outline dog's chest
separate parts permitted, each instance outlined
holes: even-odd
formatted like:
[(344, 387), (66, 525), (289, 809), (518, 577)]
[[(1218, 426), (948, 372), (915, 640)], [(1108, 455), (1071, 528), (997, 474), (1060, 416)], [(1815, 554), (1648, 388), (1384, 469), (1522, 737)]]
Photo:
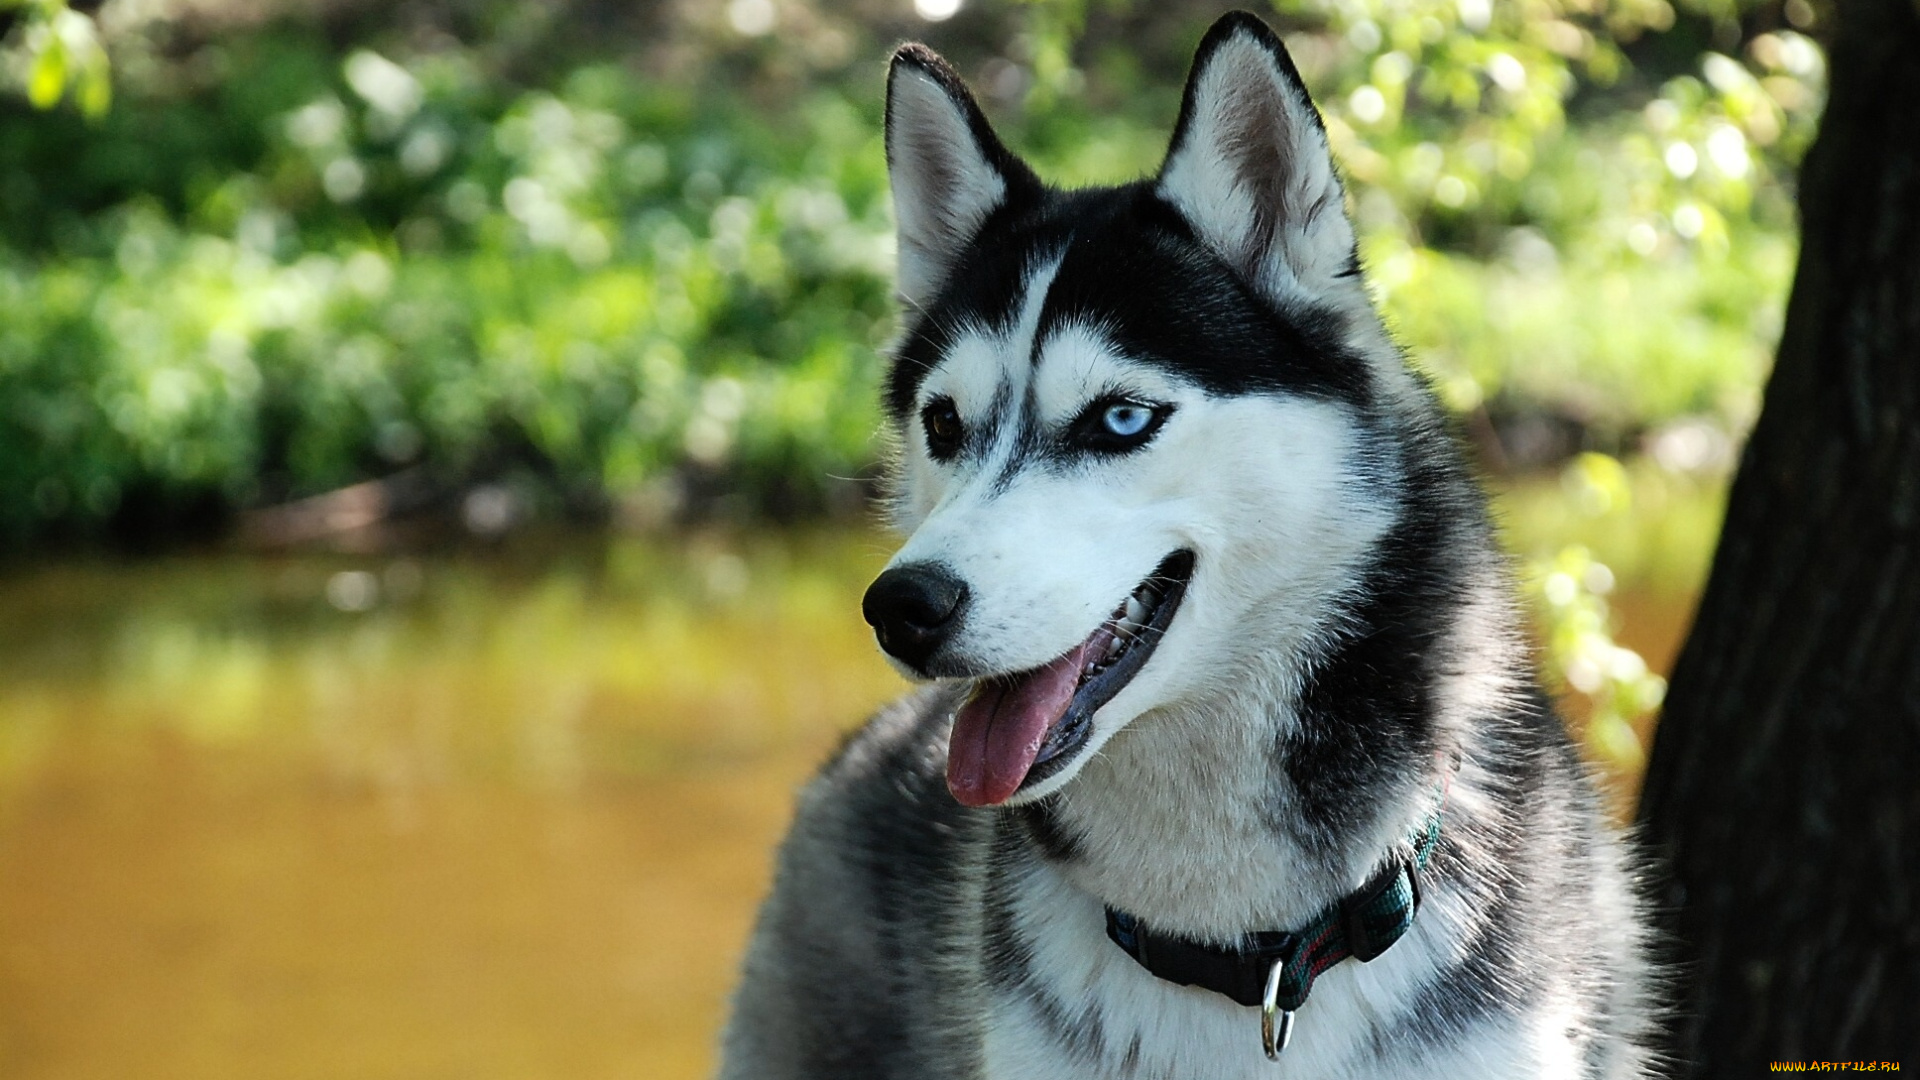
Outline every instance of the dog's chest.
[(1444, 887), (1434, 888), (1413, 931), (1372, 962), (1352, 960), (1332, 966), (1316, 979), (1311, 997), (1295, 1016), (1292, 1041), (1275, 1061), (1262, 1048), (1260, 1012), (1216, 993), (1159, 980), (1106, 937), (1104, 912), (1098, 901), (1044, 866), (1029, 865), (1001, 877), (990, 892), (983, 950), (986, 1016), (982, 1055), (986, 1080), (1112, 1080), (1130, 1077), (1157, 1080), (1300, 1080), (1367, 1077), (1371, 1080), (1453, 1077), (1493, 1080), (1580, 1076), (1581, 1034), (1552, 1008), (1552, 994), (1545, 994), (1534, 1017), (1479, 1023), (1442, 1034), (1416, 1016), (1443, 959), (1457, 952), (1459, 924), (1466, 916), (1460, 897)]

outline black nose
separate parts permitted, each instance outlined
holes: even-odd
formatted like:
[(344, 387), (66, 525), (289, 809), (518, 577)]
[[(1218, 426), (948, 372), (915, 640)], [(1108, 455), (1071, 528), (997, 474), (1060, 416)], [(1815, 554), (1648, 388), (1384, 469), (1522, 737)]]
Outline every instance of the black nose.
[(862, 611), (867, 622), (875, 628), (878, 642), (887, 653), (918, 669), (955, 629), (968, 597), (967, 585), (938, 564), (906, 564), (886, 571), (875, 580), (863, 596)]

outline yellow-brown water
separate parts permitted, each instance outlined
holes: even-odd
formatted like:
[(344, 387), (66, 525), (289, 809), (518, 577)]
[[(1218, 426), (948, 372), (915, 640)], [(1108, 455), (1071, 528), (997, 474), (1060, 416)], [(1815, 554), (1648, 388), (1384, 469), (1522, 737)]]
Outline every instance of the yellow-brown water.
[[(136, 564), (78, 562), (15, 570), (0, 579), (0, 1076), (9, 1080), (339, 1078), (693, 1078), (711, 1070), (714, 1031), (793, 791), (842, 732), (902, 685), (879, 659), (857, 614), (858, 594), (885, 559), (882, 537), (842, 532), (742, 538), (578, 539), (484, 556), (377, 558), (203, 556)], [(1685, 600), (1629, 607), (1631, 639), (1663, 668), (1679, 635)]]
[(27, 1078), (681, 1077), (705, 1073), (721, 1004), (794, 787), (846, 726), (899, 688), (857, 617), (857, 596), (884, 556), (872, 537), (798, 537), (754, 541), (599, 542), (469, 560), (187, 559), (154, 566), (75, 565), (13, 575), (0, 600), (0, 1077)]

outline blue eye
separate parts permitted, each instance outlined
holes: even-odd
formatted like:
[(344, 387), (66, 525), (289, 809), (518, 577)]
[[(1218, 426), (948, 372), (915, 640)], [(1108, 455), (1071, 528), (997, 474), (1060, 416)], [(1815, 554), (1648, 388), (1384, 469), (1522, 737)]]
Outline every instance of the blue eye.
[(1102, 425), (1108, 433), (1123, 438), (1138, 436), (1150, 426), (1154, 418), (1154, 411), (1147, 406), (1130, 402), (1122, 402), (1109, 405), (1102, 416)]
[(1144, 446), (1152, 440), (1175, 407), (1170, 403), (1148, 403), (1116, 395), (1110, 395), (1091, 401), (1073, 422), (1066, 438), (1071, 445), (1098, 453), (1125, 453)]

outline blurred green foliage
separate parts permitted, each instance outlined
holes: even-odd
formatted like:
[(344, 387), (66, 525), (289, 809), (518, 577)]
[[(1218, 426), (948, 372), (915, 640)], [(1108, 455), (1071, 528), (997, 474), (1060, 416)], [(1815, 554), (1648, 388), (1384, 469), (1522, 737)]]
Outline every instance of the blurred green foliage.
[[(739, 464), (761, 493), (855, 468), (870, 455), (871, 414), (860, 389), (871, 383), (887, 311), (885, 177), (873, 120), (833, 93), (817, 94), (774, 123), (739, 102), (637, 80), (608, 65), (579, 66), (551, 89), (500, 95), (456, 55), (431, 58), (409, 70), (369, 50), (353, 50), (336, 69), (316, 43), (265, 34), (230, 45), (224, 88), (246, 101), (126, 102), (93, 131), (11, 123), (0, 140), (10, 176), (6, 235), (18, 239), (0, 259), (0, 488), (0, 526), (26, 534), (34, 517), (107, 516), (131, 486), (161, 487), (163, 499), (211, 489), (236, 505), (321, 490), (422, 460), (460, 468), (517, 447), (569, 484), (617, 492), (674, 467)], [(148, 151), (153, 131), (181, 133), (185, 158)]]
[(110, 65), (92, 19), (71, 9), (67, 0), (0, 0), (0, 12), (18, 11), (18, 24), (8, 50), (0, 58), (9, 62), (14, 78), (24, 86), (26, 98), (37, 108), (48, 109), (58, 104), (71, 90), (82, 114), (97, 119), (110, 107), (112, 96)]
[[(1642, 464), (1638, 478), (1619, 461), (1604, 454), (1582, 453), (1565, 465), (1545, 516), (1538, 498), (1530, 508), (1522, 491), (1508, 491), (1501, 502), (1509, 535), (1532, 533), (1524, 589), (1537, 614), (1545, 672), (1557, 693), (1579, 695), (1585, 709), (1580, 735), (1591, 758), (1619, 776), (1637, 779), (1645, 767), (1645, 750), (1635, 726), (1661, 706), (1667, 684), (1639, 652), (1616, 639), (1622, 627), (1608, 600), (1622, 576), (1653, 595), (1689, 597), (1704, 577), (1719, 522), (1720, 500), (1683, 481), (1677, 484)], [(1645, 558), (1649, 539), (1659, 546), (1657, 561)], [(1623, 530), (1605, 526), (1627, 524), (1628, 545), (1620, 544)]]
[[(689, 491), (733, 491), (746, 511), (820, 509), (879, 457), (874, 389), (893, 322), (878, 60), (903, 29), (949, 50), (976, 82), (1011, 143), (1064, 183), (1111, 181), (1155, 168), (1176, 106), (1184, 59), (1215, 8), (1048, 0), (969, 7), (943, 22), (769, 0), (734, 0), (701, 16), (664, 14), (665, 60), (582, 33), (550, 52), (517, 41), (570, 15), (561, 5), (495, 4), (427, 33), (393, 19), (327, 20), (325, 5), (245, 16), (115, 0), (93, 21), (55, 0), (17, 0), (3, 67), (19, 94), (0, 97), (0, 536), (12, 546), (129, 523), (130, 508), (259, 506), (416, 466), (467, 479), (522, 468), (581, 504), (671, 507)], [(1474, 417), (1563, 417), (1588, 445), (1613, 450), (1682, 417), (1738, 433), (1754, 410), (1794, 257), (1791, 169), (1810, 138), (1825, 84), (1812, 7), (1737, 0), (1595, 0), (1283, 0), (1271, 11), (1323, 106), (1385, 310), (1451, 406)], [(117, 65), (120, 93), (108, 100), (97, 41)]]

